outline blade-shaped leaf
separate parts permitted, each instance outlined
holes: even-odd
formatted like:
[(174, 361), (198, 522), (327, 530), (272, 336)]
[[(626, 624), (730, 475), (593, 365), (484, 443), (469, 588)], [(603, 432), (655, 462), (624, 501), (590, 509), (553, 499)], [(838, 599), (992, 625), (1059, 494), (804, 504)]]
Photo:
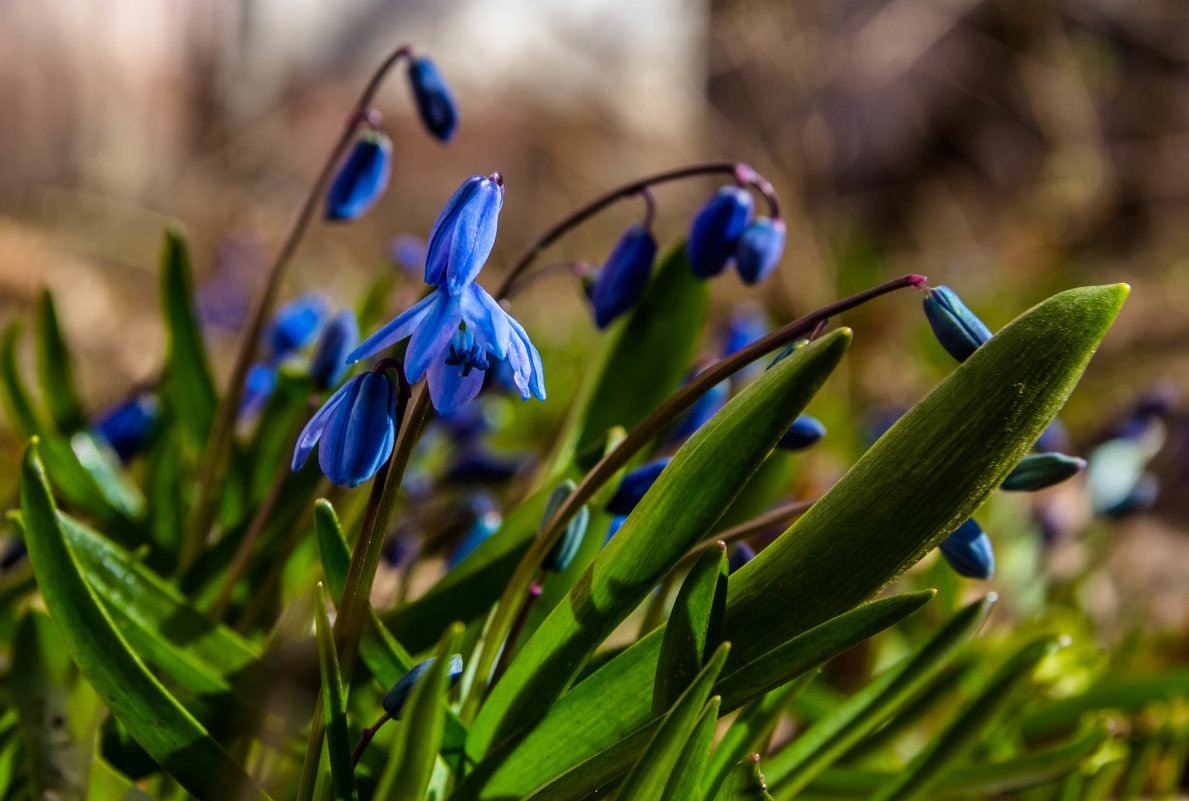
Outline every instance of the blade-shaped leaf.
[(166, 229), (161, 264), (161, 290), (167, 341), (165, 387), (169, 404), (196, 447), (204, 443), (212, 422), (217, 401), (217, 395), (195, 309), (188, 249), (183, 234), (174, 226)]
[(71, 374), (71, 357), (61, 330), (52, 294), (48, 289), (43, 289), (38, 298), (36, 310), (36, 342), (38, 374), (45, 403), (58, 430), (67, 433), (81, 427), (83, 423), (83, 413)]
[(320, 581), (316, 586), (314, 608), (326, 726), (326, 742), (336, 801), (357, 801), (359, 796), (355, 785), (354, 768), (347, 723), (346, 700), (331, 626), (327, 616), (327, 599), (324, 585)]
[(707, 655), (714, 652), (722, 638), (722, 627), (725, 604), (728, 570), (725, 549), (720, 542), (708, 547), (689, 572), (675, 600), (663, 638), (654, 687), (653, 714), (659, 715), (672, 706), (702, 668)]
[(727, 774), (726, 778), (713, 796), (708, 796), (708, 801), (772, 801), (772, 796), (768, 793), (765, 775), (760, 771), (758, 754), (753, 754), (732, 768)]
[(661, 796), (660, 801), (687, 801), (700, 798), (700, 787), (713, 742), (719, 713), (721, 699), (715, 695), (706, 705), (682, 751)]
[(0, 346), (0, 397), (10, 428), (22, 439), (43, 432), (46, 427), (30, 398), (21, 376), (21, 371), (17, 361), (16, 349), (21, 333), (21, 323), (15, 320), (6, 327)]
[(233, 796), (236, 790), (252, 798), (268, 798), (200, 725), (154, 677), (130, 649), (79, 572), (60, 525), (34, 440), (26, 449), (22, 463), (20, 495), (30, 557), (43, 599), (77, 665), (111, 712), (125, 724), (143, 748), (185, 788), (200, 799), (221, 799)]

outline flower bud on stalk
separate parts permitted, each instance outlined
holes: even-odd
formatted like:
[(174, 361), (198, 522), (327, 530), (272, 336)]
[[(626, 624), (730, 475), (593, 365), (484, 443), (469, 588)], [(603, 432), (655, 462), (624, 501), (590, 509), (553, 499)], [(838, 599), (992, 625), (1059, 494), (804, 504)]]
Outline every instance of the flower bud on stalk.
[[(420, 682), (436, 661), (436, 657), (431, 657), (415, 666), (394, 685), (383, 698), (382, 706), (391, 719), (399, 719), (411, 693), (416, 685)], [(448, 689), (452, 689), (459, 681), (463, 672), (463, 661), (460, 654), (454, 654), (450, 658), (447, 670)]]
[(347, 159), (341, 166), (332, 183), (327, 196), (325, 216), (328, 221), (350, 221), (362, 216), (383, 194), (387, 186), (391, 168), (391, 141), (381, 131), (371, 130), (361, 135)]
[(672, 459), (665, 457), (646, 464), (632, 471), (626, 475), (616, 492), (606, 506), (606, 510), (616, 515), (628, 515), (645, 495)]
[(1086, 460), (1058, 453), (1029, 454), (1023, 458), (1002, 483), (1001, 488), (1007, 491), (1038, 491), (1066, 481), (1081, 472), (1087, 465)]
[(692, 271), (697, 277), (706, 278), (715, 275), (722, 271), (734, 254), (753, 211), (754, 202), (748, 190), (738, 186), (727, 186), (721, 188), (703, 207), (694, 218), (687, 244), (687, 251)]
[(784, 450), (795, 451), (806, 449), (820, 441), (827, 433), (825, 426), (815, 418), (808, 415), (800, 415), (794, 421), (786, 432), (777, 443), (777, 447)]
[(591, 288), (590, 297), (595, 310), (596, 322), (600, 329), (605, 328), (615, 319), (635, 306), (646, 288), (653, 266), (657, 249), (655, 238), (644, 225), (634, 224), (627, 228), (601, 269)]
[(354, 313), (345, 309), (329, 321), (324, 327), (315, 345), (309, 368), (309, 377), (315, 388), (321, 391), (337, 385), (343, 378), (348, 367), (346, 356), (358, 344), (359, 336), (358, 326)]
[(751, 285), (761, 282), (775, 269), (782, 255), (786, 237), (786, 229), (783, 220), (760, 217), (745, 228), (735, 249), (734, 255), (736, 268), (744, 283)]
[(451, 94), (436, 64), (427, 58), (421, 57), (412, 60), (409, 66), (408, 75), (422, 121), (433, 136), (442, 142), (448, 142), (454, 134), (458, 120), (457, 109)]
[(930, 288), (924, 302), (924, 309), (928, 320), (938, 340), (951, 356), (960, 362), (964, 361), (979, 347), (994, 336), (988, 327), (962, 303), (961, 299), (947, 286)]
[(983, 580), (988, 580), (993, 577), (995, 569), (994, 555), (990, 539), (976, 522), (971, 517), (938, 546), (944, 558), (957, 573), (965, 577)]

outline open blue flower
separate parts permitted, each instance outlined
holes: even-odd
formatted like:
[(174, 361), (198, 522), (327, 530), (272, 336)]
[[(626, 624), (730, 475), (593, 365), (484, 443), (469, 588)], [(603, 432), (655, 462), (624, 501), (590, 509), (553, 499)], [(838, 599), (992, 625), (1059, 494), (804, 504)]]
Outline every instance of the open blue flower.
[(395, 411), (396, 389), (392, 380), (384, 371), (362, 373), (351, 378), (314, 414), (299, 436), (290, 468), (295, 472), (303, 467), (316, 443), (319, 449), (318, 460), (323, 473), (336, 485), (352, 488), (371, 478), (388, 459), (394, 446), (396, 429)]
[(426, 259), (425, 281), (436, 290), (373, 334), (347, 357), (349, 363), (368, 358), (410, 336), (404, 364), (407, 380), (412, 384), (426, 375), (435, 409), (444, 414), (456, 410), (476, 395), (493, 360), (507, 360), (522, 398), (545, 399), (542, 359), (522, 326), (474, 281), (493, 248), (503, 193), (502, 179), (497, 172), (489, 177), (475, 176), (465, 181), (449, 200), (431, 230)]

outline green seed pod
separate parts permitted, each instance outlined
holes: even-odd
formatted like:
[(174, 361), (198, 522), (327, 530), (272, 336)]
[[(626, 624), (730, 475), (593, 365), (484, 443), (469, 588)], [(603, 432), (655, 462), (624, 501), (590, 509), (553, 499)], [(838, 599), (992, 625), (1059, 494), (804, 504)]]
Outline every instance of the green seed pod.
[(1087, 463), (1084, 459), (1068, 456), (1058, 453), (1029, 454), (1023, 458), (1002, 483), (1001, 488), (1008, 491), (1037, 491), (1056, 485), (1078, 474), (1085, 468)]

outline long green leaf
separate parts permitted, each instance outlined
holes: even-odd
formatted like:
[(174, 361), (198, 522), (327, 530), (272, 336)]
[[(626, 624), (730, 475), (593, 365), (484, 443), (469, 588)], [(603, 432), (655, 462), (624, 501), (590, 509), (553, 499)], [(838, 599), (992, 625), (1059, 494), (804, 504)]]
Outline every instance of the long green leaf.
[(240, 792), (251, 798), (268, 798), (223, 750), (200, 724), (161, 686), (127, 644), (79, 572), (60, 525), (34, 440), (26, 449), (22, 463), (20, 495), (30, 557), (44, 601), (78, 667), (113, 714), (130, 730), (142, 747), (187, 790), (200, 799), (226, 799)]
[(545, 706), (563, 690), (597, 646), (643, 600), (661, 578), (705, 535), (843, 356), (851, 340), (850, 330), (838, 329), (774, 366), (725, 406), (684, 445), (563, 603), (559, 604), (523, 648), (489, 696), (472, 727), (467, 752), (478, 757), (506, 735), (539, 717)]
[(203, 445), (214, 417), (217, 395), (195, 309), (188, 249), (181, 230), (171, 226), (166, 229), (161, 264), (161, 290), (167, 339), (166, 360), (166, 395), (174, 412), (196, 447)]
[(773, 801), (768, 791), (765, 776), (759, 769), (759, 754), (752, 754), (731, 769), (715, 794), (708, 797), (709, 801)]
[(83, 413), (71, 375), (71, 357), (61, 330), (52, 294), (48, 288), (42, 290), (37, 300), (36, 315), (36, 345), (38, 374), (42, 391), (42, 396), (58, 431), (68, 433), (83, 426)]
[(16, 348), (21, 334), (21, 323), (14, 319), (6, 328), (0, 344), (0, 399), (10, 427), (21, 439), (26, 439), (30, 436), (42, 433), (46, 428), (33, 404), (25, 387), (17, 360)]
[(731, 660), (740, 665), (793, 636), (862, 602), (924, 556), (977, 509), (1030, 448), (1068, 397), (1129, 292), (1125, 285), (1074, 289), (1058, 294), (1022, 315), (986, 343), (901, 419), (795, 524), (731, 578), (726, 637), (736, 644)]
[(713, 743), (720, 707), (721, 699), (715, 696), (706, 704), (673, 769), (671, 777), (666, 784), (660, 801), (688, 801), (701, 798), (700, 787)]
[(722, 628), (728, 573), (725, 549), (720, 542), (708, 547), (689, 572), (675, 600), (663, 638), (654, 687), (653, 715), (661, 714), (672, 706), (699, 673), (708, 655), (714, 652), (722, 638)]
[(1150, 704), (1174, 697), (1189, 697), (1189, 669), (1175, 669), (1138, 677), (1109, 677), (1082, 693), (1044, 706), (1025, 716), (1020, 726), (1026, 737), (1038, 740), (1049, 738), (1075, 728), (1080, 720), (1088, 713), (1103, 710), (1118, 710), (1131, 713), (1139, 713)]
[(352, 752), (347, 723), (346, 698), (342, 682), (334, 639), (327, 613), (327, 599), (324, 585), (320, 581), (316, 586), (314, 607), (326, 727), (326, 742), (336, 801), (357, 801), (359, 797), (355, 782)]

